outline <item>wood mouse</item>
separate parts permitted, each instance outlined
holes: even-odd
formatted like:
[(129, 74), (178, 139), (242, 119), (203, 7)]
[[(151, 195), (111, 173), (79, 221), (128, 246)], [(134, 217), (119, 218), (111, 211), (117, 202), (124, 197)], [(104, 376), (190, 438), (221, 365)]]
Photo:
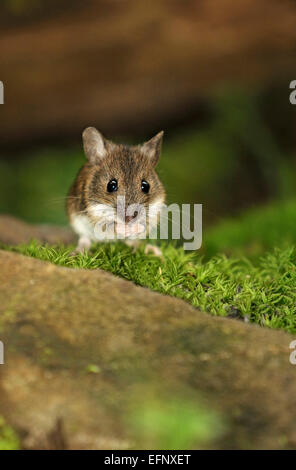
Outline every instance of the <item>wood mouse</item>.
[[(136, 247), (138, 238), (145, 238), (150, 228), (158, 224), (160, 211), (166, 197), (164, 188), (155, 171), (155, 167), (160, 157), (163, 135), (163, 131), (141, 145), (133, 146), (118, 144), (106, 139), (95, 127), (87, 127), (82, 134), (84, 151), (88, 160), (80, 170), (67, 196), (67, 212), (70, 224), (78, 236), (78, 244), (74, 253), (80, 253), (89, 250), (92, 241), (98, 241), (98, 232), (104, 231), (104, 241), (109, 241), (120, 238), (130, 245)], [(156, 255), (161, 255), (161, 250), (157, 246), (146, 244), (145, 253), (152, 252)]]

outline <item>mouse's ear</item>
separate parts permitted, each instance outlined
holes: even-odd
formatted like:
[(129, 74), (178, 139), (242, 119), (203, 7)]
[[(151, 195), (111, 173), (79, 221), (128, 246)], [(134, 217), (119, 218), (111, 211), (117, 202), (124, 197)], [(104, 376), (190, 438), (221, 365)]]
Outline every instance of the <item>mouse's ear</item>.
[(89, 127), (84, 130), (82, 135), (84, 151), (87, 158), (91, 163), (97, 163), (105, 157), (106, 153), (107, 141), (103, 136), (95, 127)]
[(161, 151), (163, 135), (165, 133), (162, 131), (155, 136), (151, 139), (140, 146), (141, 151), (145, 154), (147, 158), (149, 158), (154, 167), (157, 163), (159, 159)]

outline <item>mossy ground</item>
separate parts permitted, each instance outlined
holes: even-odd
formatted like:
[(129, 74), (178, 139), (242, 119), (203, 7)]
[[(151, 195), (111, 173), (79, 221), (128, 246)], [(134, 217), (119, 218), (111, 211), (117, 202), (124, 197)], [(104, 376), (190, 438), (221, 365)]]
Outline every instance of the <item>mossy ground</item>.
[(246, 256), (256, 262), (260, 256), (268, 251), (272, 251), (274, 247), (285, 248), (292, 246), (296, 243), (296, 199), (287, 199), (249, 210), (234, 219), (226, 219), (222, 222), (208, 231), (204, 237), (204, 247), (207, 257), (215, 255), (217, 253), (222, 252), (234, 256)]
[(89, 254), (69, 256), (73, 247), (57, 246), (45, 246), (33, 241), (29, 244), (13, 247), (1, 247), (8, 249), (62, 266), (74, 268), (93, 269), (100, 268), (113, 273), (137, 284), (165, 294), (181, 298), (203, 311), (216, 315), (232, 317), (272, 328), (279, 328), (292, 333), (296, 333), (296, 272), (295, 268), (296, 252), (292, 246), (278, 248), (264, 254), (254, 260), (241, 256), (233, 256), (227, 257), (223, 254), (217, 254), (209, 258), (203, 257), (199, 252), (189, 253), (169, 242), (162, 244), (163, 258), (144, 254), (144, 245), (135, 253), (123, 243), (101, 244), (94, 246)]

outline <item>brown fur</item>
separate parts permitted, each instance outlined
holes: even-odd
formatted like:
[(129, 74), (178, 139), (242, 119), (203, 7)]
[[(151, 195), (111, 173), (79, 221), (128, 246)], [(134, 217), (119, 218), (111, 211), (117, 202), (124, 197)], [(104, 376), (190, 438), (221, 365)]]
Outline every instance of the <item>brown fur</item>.
[[(84, 147), (89, 160), (80, 170), (70, 190), (67, 200), (67, 211), (70, 221), (72, 215), (81, 213), (87, 215), (91, 220), (91, 215), (88, 211), (89, 205), (97, 203), (110, 205), (115, 208), (116, 202), (118, 196), (125, 196), (126, 207), (132, 204), (142, 204), (146, 207), (157, 199), (161, 199), (165, 202), (165, 192), (163, 186), (155, 172), (154, 167), (158, 160), (160, 152), (162, 134), (159, 134), (153, 139), (142, 146), (131, 146), (114, 144), (103, 138), (106, 154), (102, 157), (95, 155), (96, 143), (90, 134), (89, 128), (85, 131), (84, 138)], [(118, 181), (118, 190), (112, 193), (108, 193), (107, 188), (107, 183), (114, 178)], [(141, 183), (142, 179), (146, 180), (150, 185), (150, 189), (148, 194), (141, 192)]]

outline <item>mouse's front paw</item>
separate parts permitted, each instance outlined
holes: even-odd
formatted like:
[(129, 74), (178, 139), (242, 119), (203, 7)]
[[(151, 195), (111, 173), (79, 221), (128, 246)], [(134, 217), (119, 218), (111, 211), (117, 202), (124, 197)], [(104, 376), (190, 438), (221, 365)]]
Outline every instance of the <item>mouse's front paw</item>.
[(72, 251), (69, 255), (71, 256), (75, 256), (79, 254), (84, 254), (88, 252), (90, 248), (91, 244), (91, 241), (86, 237), (80, 237), (77, 245), (76, 249)]
[(86, 253), (85, 249), (80, 247), (75, 248), (73, 251), (72, 250), (69, 254), (70, 257), (72, 257), (76, 256), (80, 254)]
[(144, 253), (146, 254), (150, 254), (151, 253), (155, 255), (156, 256), (160, 257), (162, 256), (162, 252), (160, 248), (154, 245), (148, 244), (145, 247)]

